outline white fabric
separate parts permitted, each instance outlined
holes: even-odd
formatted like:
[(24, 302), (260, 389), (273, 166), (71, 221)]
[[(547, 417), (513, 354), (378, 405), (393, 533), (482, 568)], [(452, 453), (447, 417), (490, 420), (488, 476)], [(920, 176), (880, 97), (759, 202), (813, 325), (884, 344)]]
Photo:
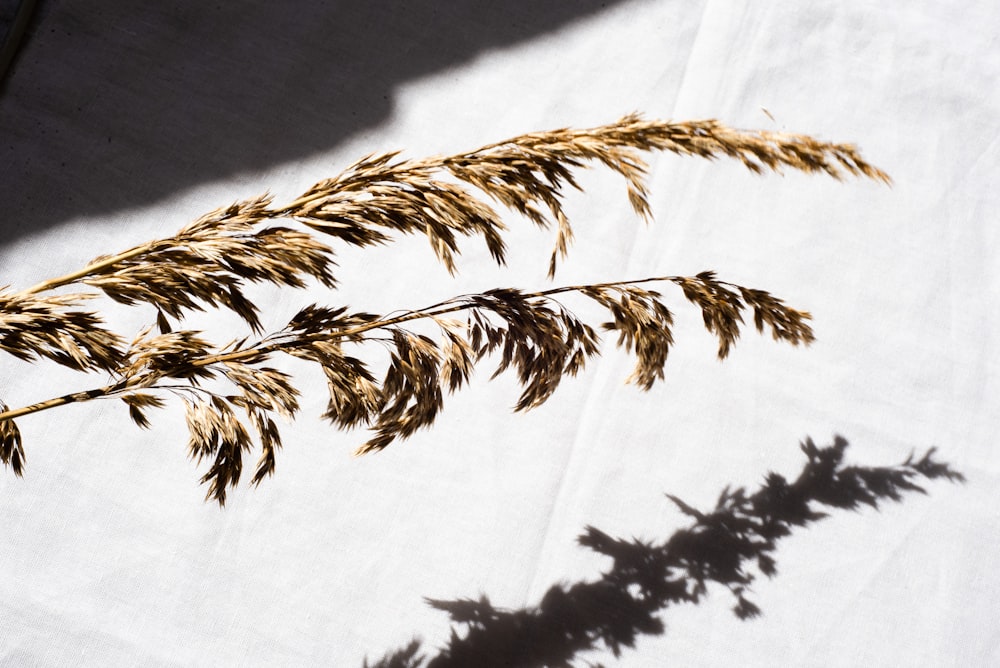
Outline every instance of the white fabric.
[[(645, 227), (630, 214), (621, 181), (594, 169), (570, 203), (579, 238), (555, 280), (561, 284), (716, 270), (724, 279), (767, 290), (814, 314), (817, 343), (802, 350), (747, 333), (722, 364), (698, 314), (676, 294), (677, 342), (665, 381), (646, 394), (624, 383), (631, 362), (613, 349), (531, 414), (510, 414), (518, 391), (509, 377), (486, 383), (487, 373), (451, 399), (435, 427), (372, 457), (351, 457), (364, 434), (337, 432), (318, 418), (326, 402), (321, 377), (302, 369), (303, 413), (284, 433), (277, 474), (254, 491), (242, 485), (223, 510), (203, 502), (196, 467), (185, 458), (186, 429), (178, 406), (151, 414), (153, 429), (134, 428), (120, 402), (89, 402), (19, 419), (28, 455), (26, 477), (0, 476), (5, 540), (0, 545), (0, 663), (7, 665), (359, 666), (420, 636), (431, 654), (450, 634), (447, 617), (422, 600), (488, 596), (495, 605), (513, 608), (536, 603), (551, 584), (594, 578), (608, 563), (574, 544), (585, 524), (621, 537), (663, 538), (688, 523), (662, 493), (708, 507), (725, 485), (757, 485), (769, 469), (793, 476), (803, 463), (798, 440), (847, 437), (851, 462), (886, 466), (932, 446), (969, 479), (967, 484), (930, 483), (927, 495), (853, 514), (840, 512), (780, 543), (777, 576), (753, 586), (763, 617), (745, 623), (733, 617), (729, 593), (715, 590), (702, 604), (667, 609), (665, 635), (642, 638), (620, 657), (585, 657), (620, 666), (967, 666), (1000, 664), (997, 489), (998, 293), (1000, 5), (994, 2), (665, 2), (634, 0), (540, 10), (535, 3), (325, 3), (122, 3), (47, 3), (0, 96), (0, 189), (3, 212), (2, 282), (21, 288), (79, 267), (93, 257), (170, 233), (205, 211), (268, 190), (284, 201), (368, 152), (399, 149), (414, 157), (470, 149), (523, 132), (609, 122), (630, 111), (673, 120), (714, 117), (739, 127), (787, 130), (855, 144), (894, 179), (893, 186), (794, 174), (757, 177), (735, 164), (653, 155), (650, 179), (655, 223)], [(511, 216), (510, 267), (497, 270), (480, 244), (470, 241), (452, 280), (420, 239), (340, 256), (341, 294), (260, 291), (267, 325), (278, 326), (310, 300), (390, 312), (493, 286), (544, 287), (550, 236)], [(15, 407), (96, 384), (94, 377), (3, 359), (2, 400)], [(115, 327), (134, 333), (152, 318), (151, 311), (107, 306)], [(237, 324), (211, 312), (193, 320), (221, 342)]]

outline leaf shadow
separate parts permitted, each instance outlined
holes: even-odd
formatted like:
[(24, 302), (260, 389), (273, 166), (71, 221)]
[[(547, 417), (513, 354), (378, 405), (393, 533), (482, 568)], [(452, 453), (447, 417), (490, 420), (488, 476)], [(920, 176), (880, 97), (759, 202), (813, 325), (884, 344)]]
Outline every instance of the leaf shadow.
[(801, 446), (808, 460), (793, 482), (772, 471), (757, 492), (724, 489), (713, 510), (701, 511), (672, 496), (667, 496), (694, 522), (661, 542), (619, 539), (589, 525), (578, 539), (580, 545), (611, 558), (613, 565), (596, 580), (551, 586), (538, 604), (514, 610), (494, 607), (487, 598), (448, 600), (426, 599), (431, 606), (447, 613), (454, 625), (447, 645), (432, 656), (424, 655), (418, 639), (372, 663), (365, 662), (365, 668), (568, 667), (584, 652), (609, 651), (617, 658), (643, 635), (662, 635), (666, 630), (660, 614), (673, 604), (701, 602), (710, 585), (726, 587), (734, 596), (733, 612), (743, 620), (761, 615), (761, 611), (746, 595), (758, 573), (771, 578), (778, 573), (774, 553), (780, 539), (827, 516), (824, 509), (857, 510), (865, 506), (877, 508), (882, 501), (902, 501), (906, 493), (926, 493), (918, 481), (941, 478), (960, 483), (965, 477), (934, 458), (934, 450), (891, 467), (844, 466), (847, 441), (837, 436), (831, 446), (818, 447), (808, 438)]
[(94, 217), (153, 203), (185, 188), (325, 152), (347, 138), (388, 120), (397, 90), (405, 82), (469, 62), (482, 52), (531, 40), (624, 0), (510, 0), (502, 3), (479, 0), (447, 4), (432, 0), (346, 2), (317, 0), (223, 3), (177, 0), (161, 3), (40, 0), (34, 18), (0, 96), (1, 155), (5, 156), (0, 191), (6, 214), (0, 218), (0, 244), (77, 217)]

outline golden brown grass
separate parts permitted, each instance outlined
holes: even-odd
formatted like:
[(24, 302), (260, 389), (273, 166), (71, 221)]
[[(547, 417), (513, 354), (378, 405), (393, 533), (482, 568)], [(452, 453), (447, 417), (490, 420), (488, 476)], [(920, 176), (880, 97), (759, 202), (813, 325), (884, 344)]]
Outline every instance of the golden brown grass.
[[(278, 206), (266, 195), (211, 212), (171, 236), (93, 261), (80, 270), (18, 292), (0, 291), (0, 348), (25, 360), (46, 358), (74, 369), (109, 373), (112, 380), (103, 386), (0, 412), (0, 458), (21, 476), (25, 453), (14, 418), (94, 398), (118, 397), (141, 428), (149, 426), (147, 410), (164, 406), (164, 394), (178, 395), (185, 403), (191, 457), (212, 462), (202, 479), (220, 505), (241, 477), (244, 457), (256, 441), (261, 450), (252, 480), (255, 484), (273, 473), (280, 436), (272, 416), (295, 417), (299, 406), (292, 377), (268, 364), (282, 353), (318, 364), (328, 382), (329, 402), (324, 417), (340, 428), (368, 427), (372, 434), (358, 452), (376, 451), (435, 422), (445, 393), (459, 390), (486, 356), (499, 359), (494, 375), (512, 369), (523, 388), (515, 410), (526, 410), (545, 402), (566, 375), (575, 375), (600, 349), (598, 332), (558, 301), (561, 295), (573, 292), (594, 301), (611, 316), (602, 329), (618, 333), (618, 345), (635, 355), (636, 366), (629, 380), (647, 390), (663, 376), (672, 339), (672, 312), (649, 283), (674, 284), (702, 313), (706, 328), (719, 339), (718, 357), (727, 356), (750, 310), (757, 331), (770, 330), (774, 338), (795, 344), (813, 341), (809, 313), (788, 307), (769, 293), (721, 281), (710, 271), (690, 277), (663, 276), (599, 284), (566, 286), (533, 292), (499, 288), (388, 316), (313, 305), (301, 309), (282, 330), (264, 335), (256, 306), (244, 293), (248, 281), (301, 289), (311, 280), (335, 289), (333, 251), (316, 234), (361, 247), (388, 242), (395, 234), (423, 234), (446, 269), (455, 272), (459, 236), (481, 237), (496, 262), (505, 262), (504, 223), (495, 206), (521, 214), (542, 228), (556, 230), (549, 272), (552, 277), (574, 234), (562, 202), (566, 187), (578, 187), (573, 172), (591, 163), (601, 164), (625, 177), (629, 201), (639, 217), (650, 216), (642, 152), (665, 151), (707, 158), (732, 157), (754, 172), (787, 168), (833, 176), (859, 175), (888, 183), (888, 176), (862, 159), (854, 146), (819, 141), (804, 135), (733, 130), (713, 120), (677, 123), (644, 120), (634, 114), (612, 124), (584, 130), (565, 129), (524, 135), (459, 155), (404, 161), (394, 153), (364, 157), (334, 178), (318, 182), (288, 205)], [(125, 305), (152, 304), (157, 322), (127, 343), (84, 305), (100, 294)], [(186, 314), (207, 307), (228, 308), (245, 320), (251, 335), (220, 348), (183, 326)], [(349, 354), (344, 345), (379, 341), (390, 351), (382, 371)], [(406, 328), (415, 320), (435, 322), (437, 339)], [(199, 380), (223, 379), (233, 390), (226, 394), (206, 389)], [(76, 286), (73, 294), (51, 293), (66, 286)]]

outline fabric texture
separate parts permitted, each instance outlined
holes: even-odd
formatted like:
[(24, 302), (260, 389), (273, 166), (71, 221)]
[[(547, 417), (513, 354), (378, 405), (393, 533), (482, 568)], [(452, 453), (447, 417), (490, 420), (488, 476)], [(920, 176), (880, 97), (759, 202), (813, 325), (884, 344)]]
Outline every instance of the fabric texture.
[[(319, 418), (327, 403), (322, 377), (292, 363), (303, 392), (301, 416), (286, 425), (276, 475), (255, 489), (242, 482), (223, 509), (203, 499), (180, 404), (152, 413), (148, 431), (134, 427), (121, 401), (92, 401), (19, 418), (27, 455), (26, 476), (0, 475), (5, 539), (0, 546), (0, 664), (7, 666), (361, 666), (419, 639), (427, 657), (445, 647), (452, 632), (449, 617), (425, 601), (481, 598), (509, 611), (538, 605), (553, 585), (594, 581), (611, 561), (576, 542), (588, 525), (619, 538), (661, 541), (692, 522), (664, 493), (709, 510), (725, 487), (756, 489), (771, 470), (793, 478), (805, 462), (799, 441), (848, 439), (847, 462), (886, 467), (934, 447), (968, 482), (922, 482), (928, 492), (854, 512), (839, 511), (779, 542), (775, 577), (758, 576), (748, 594), (763, 616), (737, 619), (731, 594), (718, 585), (699, 603), (663, 610), (664, 633), (642, 634), (620, 653), (580, 651), (574, 661), (619, 666), (983, 666), (1000, 664), (1000, 626), (996, 622), (1000, 455), (993, 441), (998, 425), (1000, 241), (995, 223), (1000, 175), (1000, 6), (996, 2), (877, 4), (847, 2), (381, 2), (174, 2), (42, 2), (0, 95), (0, 282), (17, 290), (77, 269), (96, 256), (171, 234), (206, 211), (268, 191), (285, 202), (368, 153), (402, 149), (407, 157), (457, 153), (530, 131), (599, 125), (635, 111), (661, 119), (717, 118), (734, 127), (806, 133), (831, 141), (854, 142), (894, 183), (796, 174), (754, 176), (735, 161), (649, 155), (653, 222), (646, 226), (631, 213), (622, 180), (595, 166), (567, 200), (578, 237), (552, 282), (545, 278), (553, 236), (511, 214), (509, 266), (498, 268), (478, 240), (465, 242), (454, 278), (435, 259), (425, 240), (409, 238), (366, 250), (338, 248), (338, 289), (258, 290), (265, 327), (276, 328), (309, 302), (387, 313), (501, 285), (525, 289), (714, 270), (725, 280), (769, 291), (814, 315), (815, 344), (794, 348), (747, 331), (722, 363), (697, 311), (664, 287), (676, 309), (675, 345), (663, 381), (647, 392), (625, 382), (634, 363), (606, 339), (605, 354), (533, 412), (511, 413), (519, 391), (509, 375), (489, 382), (485, 365), (469, 387), (448, 398), (435, 426), (372, 456), (351, 457), (365, 434), (338, 431)], [(101, 378), (4, 356), (0, 399), (13, 408), (92, 386)], [(131, 335), (153, 321), (154, 311), (101, 302), (113, 327)], [(211, 310), (190, 320), (218, 343), (243, 334), (238, 320)]]

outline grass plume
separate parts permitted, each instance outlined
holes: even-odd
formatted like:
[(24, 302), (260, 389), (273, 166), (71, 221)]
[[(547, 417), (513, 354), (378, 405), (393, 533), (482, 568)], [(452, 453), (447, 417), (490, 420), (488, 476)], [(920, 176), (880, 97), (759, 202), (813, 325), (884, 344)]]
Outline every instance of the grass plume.
[[(422, 234), (448, 272), (456, 272), (460, 237), (480, 237), (498, 265), (506, 260), (504, 211), (516, 213), (555, 235), (548, 271), (551, 278), (573, 241), (573, 228), (562, 203), (567, 188), (579, 188), (575, 172), (596, 163), (624, 177), (628, 200), (639, 217), (650, 217), (644, 153), (664, 151), (710, 159), (729, 156), (756, 173), (789, 169), (835, 176), (856, 175), (888, 183), (887, 175), (864, 160), (853, 146), (820, 141), (804, 135), (736, 130), (715, 121), (661, 122), (630, 115), (610, 124), (583, 130), (564, 129), (523, 135), (466, 153), (413, 160), (391, 153), (366, 156), (332, 178), (318, 182), (288, 204), (276, 205), (268, 194), (210, 212), (170, 236), (92, 261), (81, 269), (18, 292), (0, 290), (0, 349), (26, 360), (48, 359), (77, 370), (105, 372), (110, 383), (0, 413), (0, 459), (21, 475), (25, 456), (15, 418), (73, 403), (114, 396), (124, 402), (137, 426), (149, 427), (148, 410), (163, 406), (165, 393), (185, 401), (191, 458), (208, 461), (208, 496), (222, 504), (242, 475), (244, 455), (258, 445), (260, 453), (252, 480), (255, 485), (273, 473), (281, 440), (273, 416), (295, 417), (299, 407), (293, 379), (270, 363), (285, 354), (317, 364), (327, 380), (329, 401), (324, 417), (338, 428), (366, 427), (372, 434), (357, 452), (377, 451), (434, 423), (446, 395), (461, 388), (484, 359), (497, 359), (494, 376), (511, 370), (523, 387), (514, 409), (523, 411), (545, 403), (565, 376), (577, 374), (600, 350), (599, 328), (618, 335), (617, 344), (636, 356), (630, 381), (647, 390), (662, 378), (672, 342), (673, 312), (651, 283), (674, 285), (702, 314), (706, 329), (718, 338), (718, 358), (726, 358), (751, 313), (755, 329), (792, 344), (812, 342), (809, 313), (789, 307), (768, 292), (721, 281), (710, 270), (691, 277), (669, 275), (589, 285), (570, 285), (531, 292), (502, 287), (387, 316), (314, 304), (301, 309), (281, 330), (264, 334), (256, 306), (244, 292), (248, 283), (262, 282), (293, 289), (315, 282), (336, 289), (333, 242), (362, 247), (389, 242), (398, 235)], [(129, 306), (147, 304), (155, 308), (155, 323), (126, 342), (84, 305), (100, 295)], [(250, 335), (220, 347), (183, 325), (187, 314), (209, 307), (230, 309), (246, 323)], [(610, 318), (600, 328), (581, 320), (562, 302), (573, 294), (597, 303)], [(349, 345), (378, 344), (388, 349), (382, 369), (351, 355)], [(406, 325), (418, 319), (436, 324), (438, 337), (417, 333)], [(220, 394), (201, 383), (215, 378), (233, 389)], [(71, 285), (74, 293), (53, 292)]]

